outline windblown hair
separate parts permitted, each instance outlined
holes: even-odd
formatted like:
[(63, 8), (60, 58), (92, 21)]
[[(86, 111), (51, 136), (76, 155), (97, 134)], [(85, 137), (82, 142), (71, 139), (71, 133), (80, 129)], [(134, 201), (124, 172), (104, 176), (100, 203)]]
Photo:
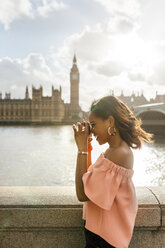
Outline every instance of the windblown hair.
[(136, 118), (134, 114), (128, 106), (124, 103), (117, 97), (113, 95), (108, 95), (96, 100), (94, 100), (90, 106), (90, 110), (95, 116), (105, 120), (111, 115), (113, 116), (115, 121), (115, 125), (118, 130), (121, 137), (128, 145), (128, 146), (133, 148), (134, 149), (140, 149), (142, 145), (142, 141), (149, 143), (154, 143), (154, 139), (153, 141), (152, 138), (154, 134), (146, 132), (141, 126), (142, 122), (141, 118)]

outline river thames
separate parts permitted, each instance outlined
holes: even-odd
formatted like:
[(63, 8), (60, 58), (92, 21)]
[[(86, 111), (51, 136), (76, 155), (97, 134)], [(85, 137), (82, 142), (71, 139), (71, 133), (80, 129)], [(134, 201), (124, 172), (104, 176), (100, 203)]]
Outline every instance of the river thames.
[[(0, 126), (0, 186), (56, 186), (54, 185), (63, 186), (75, 186), (75, 174), (77, 154), (77, 147), (74, 140), (74, 135), (72, 125), (57, 126)], [(143, 143), (142, 148), (136, 150), (132, 149), (134, 156), (134, 174), (132, 178), (135, 186), (158, 186), (165, 185), (165, 136), (158, 136), (154, 144)], [(92, 147), (93, 145), (92, 158), (92, 164), (96, 160), (98, 156), (108, 148), (108, 144), (100, 146), (93, 136)]]

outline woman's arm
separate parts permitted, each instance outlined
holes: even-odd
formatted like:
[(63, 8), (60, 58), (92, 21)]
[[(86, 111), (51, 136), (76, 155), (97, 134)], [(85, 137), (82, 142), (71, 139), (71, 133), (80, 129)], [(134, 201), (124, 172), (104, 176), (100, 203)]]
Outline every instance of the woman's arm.
[[(77, 197), (79, 201), (87, 201), (89, 200), (87, 196), (85, 195), (84, 191), (84, 187), (82, 179), (83, 174), (87, 172), (87, 156), (89, 155), (85, 154), (78, 154), (77, 157), (76, 174), (75, 182), (76, 184), (76, 191)], [(83, 151), (87, 151), (87, 148), (83, 150)]]
[[(92, 137), (88, 138), (88, 155), (80, 154), (77, 157), (76, 177), (76, 190), (77, 196), (80, 202), (81, 201), (87, 201), (89, 200), (87, 196), (86, 196), (84, 192), (84, 188), (83, 184), (82, 177), (85, 172), (87, 172), (87, 168), (92, 164), (91, 158), (92, 144), (91, 146)], [(86, 149), (85, 147), (83, 151), (87, 151), (87, 147)], [(84, 164), (86, 164), (86, 170)], [(79, 183), (80, 182), (82, 183)]]
[[(88, 154), (80, 154), (78, 153), (77, 157), (76, 172), (75, 177), (76, 191), (77, 197), (79, 201), (85, 201), (89, 200), (85, 194), (84, 191), (84, 187), (82, 179), (83, 175), (87, 172), (88, 160)], [(82, 151), (87, 152), (88, 150), (88, 136), (89, 138), (88, 129), (88, 123), (83, 120), (82, 123), (78, 122), (78, 131), (74, 123), (73, 127), (75, 139), (78, 149), (78, 151)], [(91, 162), (90, 155), (89, 156), (89, 163)], [(85, 125), (85, 130), (84, 128)]]

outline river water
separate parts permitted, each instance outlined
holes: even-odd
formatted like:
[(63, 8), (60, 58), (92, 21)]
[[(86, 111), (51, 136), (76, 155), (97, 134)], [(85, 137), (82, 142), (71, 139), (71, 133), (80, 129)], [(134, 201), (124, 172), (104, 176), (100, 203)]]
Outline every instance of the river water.
[[(71, 125), (66, 125), (62, 126), (0, 126), (0, 186), (53, 186), (57, 185), (66, 186), (75, 186), (75, 175), (77, 152), (77, 147), (75, 143), (73, 130)], [(143, 143), (142, 149), (132, 150), (134, 154), (134, 174), (132, 179), (136, 187), (137, 186), (158, 186), (165, 185), (165, 136), (158, 136), (154, 144)], [(100, 154), (108, 148), (108, 144), (100, 146), (94, 137), (92, 143), (93, 148), (92, 155), (92, 162), (94, 162)]]

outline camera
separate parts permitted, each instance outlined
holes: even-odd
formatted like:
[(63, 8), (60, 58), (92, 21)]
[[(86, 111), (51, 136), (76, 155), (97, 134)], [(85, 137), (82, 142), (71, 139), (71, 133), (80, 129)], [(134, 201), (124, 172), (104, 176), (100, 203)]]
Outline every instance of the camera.
[[(92, 131), (92, 125), (88, 122), (87, 121), (88, 127), (88, 135), (90, 135)], [(85, 126), (81, 129), (84, 130)]]
[(90, 135), (92, 131), (92, 126), (88, 121), (88, 134)]

